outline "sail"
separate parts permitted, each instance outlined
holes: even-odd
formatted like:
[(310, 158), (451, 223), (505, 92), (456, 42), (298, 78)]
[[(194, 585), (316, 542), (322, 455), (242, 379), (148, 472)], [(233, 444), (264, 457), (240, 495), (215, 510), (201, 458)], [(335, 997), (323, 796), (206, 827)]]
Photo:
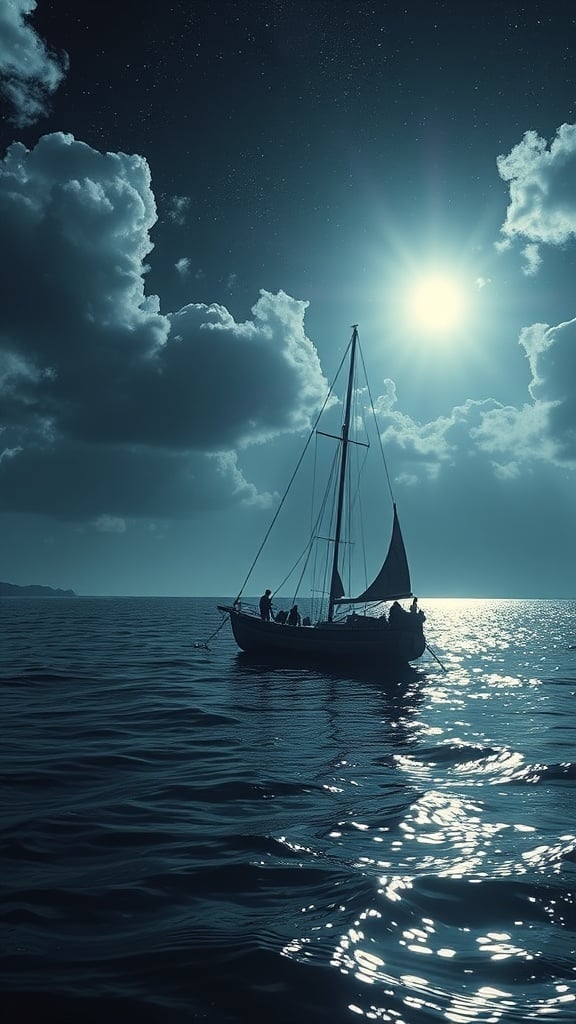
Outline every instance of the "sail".
[(409, 568), (403, 539), (397, 514), (396, 505), (394, 505), (394, 514), (391, 540), (386, 558), (382, 567), (376, 578), (364, 592), (355, 598), (338, 598), (335, 603), (363, 603), (375, 601), (387, 601), (412, 596)]

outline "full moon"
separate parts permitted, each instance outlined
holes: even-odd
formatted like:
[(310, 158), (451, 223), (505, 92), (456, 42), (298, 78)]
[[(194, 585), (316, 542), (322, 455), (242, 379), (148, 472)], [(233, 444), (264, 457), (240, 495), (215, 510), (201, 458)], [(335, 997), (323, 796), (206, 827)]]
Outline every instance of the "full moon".
[(408, 290), (407, 295), (408, 312), (411, 320), (420, 330), (436, 334), (449, 331), (458, 326), (464, 317), (466, 302), (464, 289), (455, 277), (441, 273), (431, 273), (415, 281)]

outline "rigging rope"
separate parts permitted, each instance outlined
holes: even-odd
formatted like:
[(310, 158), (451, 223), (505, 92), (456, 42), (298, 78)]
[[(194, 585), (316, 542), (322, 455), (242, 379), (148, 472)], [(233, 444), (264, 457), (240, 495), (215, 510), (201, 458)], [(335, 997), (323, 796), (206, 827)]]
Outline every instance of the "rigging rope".
[(375, 410), (369, 383), (362, 350), (359, 344), (358, 349), (363, 368), (370, 405), (376, 426), (377, 437), (383, 462), (390, 495), (393, 505), (395, 501), (387, 463), (383, 448), (382, 441)]
[(337, 371), (335, 377), (311, 430), (303, 450), (299, 458), (283, 496), (250, 567), (238, 594), (233, 603), (236, 605), (239, 601), (246, 585), (275, 524), (297, 474), (318, 424), (325, 410), (329, 400), (333, 392), (335, 385), (352, 343), (350, 342), (347, 347)]
[(445, 673), (448, 674), (448, 670), (447, 669), (428, 643), (426, 641), (426, 648), (433, 657), (438, 663)]
[[(389, 473), (388, 466), (382, 443), (382, 439), (377, 419), (373, 400), (371, 392), (362, 350), (358, 343), (358, 349), (364, 373), (368, 395), (373, 416), (376, 427), (376, 432), (381, 455), (383, 463), (390, 496), (394, 509), (396, 509), (396, 503)], [(438, 658), (436, 659), (443, 669), (446, 670)], [(433, 651), (429, 651), (436, 657)]]
[(197, 649), (200, 648), (204, 649), (209, 650), (209, 644), (228, 621), (228, 616), (224, 615), (220, 624), (214, 632), (203, 642), (199, 641), (195, 642), (193, 646)]
[(278, 585), (275, 589), (277, 593), (288, 581), (304, 557), (305, 561), (294, 595), (292, 604), (294, 603), (299, 592), (299, 588), (306, 570), (324, 514), (329, 494), (333, 485), (337, 457), (335, 455), (332, 466), (328, 482), (320, 508), (317, 515), (316, 521), (311, 523), (310, 537), (305, 547), (282, 581)]

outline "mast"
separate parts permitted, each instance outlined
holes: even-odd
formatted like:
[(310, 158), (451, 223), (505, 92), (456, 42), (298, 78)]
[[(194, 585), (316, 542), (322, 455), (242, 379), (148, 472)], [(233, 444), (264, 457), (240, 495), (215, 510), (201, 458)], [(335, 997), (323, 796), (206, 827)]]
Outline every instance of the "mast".
[(357, 325), (353, 325), (353, 331), (351, 339), (350, 364), (343, 425), (342, 430), (342, 444), (337, 509), (334, 548), (329, 602), (328, 609), (328, 621), (333, 622), (334, 606), (337, 598), (342, 596), (342, 591), (336, 592), (337, 588), (341, 586), (338, 568), (339, 552), (342, 524), (348, 445), (351, 406), (354, 376), (356, 349), (358, 338)]

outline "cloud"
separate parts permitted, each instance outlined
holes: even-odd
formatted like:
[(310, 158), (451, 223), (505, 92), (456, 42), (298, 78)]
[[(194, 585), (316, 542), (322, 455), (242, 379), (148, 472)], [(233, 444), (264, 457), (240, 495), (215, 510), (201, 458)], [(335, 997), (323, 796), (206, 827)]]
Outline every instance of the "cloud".
[(539, 247), (535, 243), (530, 243), (522, 250), (522, 254), (525, 260), (523, 271), (525, 275), (531, 277), (536, 275), (542, 263), (542, 258)]
[(526, 132), (521, 142), (507, 155), (498, 156), (497, 165), (501, 178), (509, 183), (510, 202), (502, 229), (503, 240), (497, 246), (502, 249), (508, 248), (514, 239), (521, 238), (529, 242), (523, 253), (526, 260), (525, 273), (532, 275), (537, 272), (541, 259), (538, 247), (542, 244), (559, 246), (576, 237), (576, 125), (562, 124), (550, 146), (534, 131)]
[[(566, 465), (576, 463), (576, 403), (572, 383), (576, 375), (576, 319), (552, 326), (537, 323), (523, 329), (518, 340), (526, 352), (532, 376), (528, 391), (532, 400), (519, 409), (505, 408), (492, 410), (484, 419), (475, 436), (486, 452), (516, 451), (516, 459), (542, 459)], [(534, 131), (526, 132), (521, 142), (507, 155), (498, 157), (498, 169), (503, 180), (510, 182), (510, 201), (498, 248), (507, 250), (517, 238), (526, 241), (522, 251), (525, 262), (523, 270), (527, 276), (535, 276), (542, 263), (541, 245), (562, 246), (576, 238), (576, 125), (562, 124), (550, 146)]]
[(191, 261), (189, 257), (182, 257), (175, 263), (175, 268), (178, 274), (183, 277), (189, 276), (191, 272)]
[(383, 442), (390, 455), (391, 464), (403, 466), (401, 477), (404, 483), (416, 483), (422, 479), (438, 479), (443, 472), (473, 463), (495, 478), (513, 480), (519, 477), (522, 468), (533, 467), (537, 462), (576, 467), (576, 399), (571, 383), (576, 375), (576, 319), (553, 328), (537, 324), (522, 331), (520, 342), (529, 359), (532, 375), (527, 402), (522, 407), (506, 406), (492, 399), (468, 400), (454, 407), (450, 413), (423, 425), (395, 408), (396, 394), (393, 382), (387, 380), (385, 393), (376, 400), (375, 407), (381, 425)]
[(2, 458), (0, 508), (95, 521), (99, 517), (180, 516), (227, 503), (270, 502), (245, 479), (237, 463), (236, 450), (306, 426), (328, 388), (315, 349), (303, 330), (307, 302), (262, 291), (249, 319), (239, 324), (223, 305), (190, 304), (172, 314), (162, 315), (158, 298), (145, 292), (146, 261), (153, 248), (149, 235), (157, 216), (146, 159), (121, 153), (100, 153), (69, 135), (58, 133), (43, 137), (32, 151), (14, 142), (0, 166), (0, 231), (10, 258), (0, 281), (0, 357), (2, 448), (12, 456)]
[(184, 225), (189, 208), (191, 204), (191, 198), (187, 196), (171, 195), (167, 201), (169, 219), (174, 223), (180, 226)]
[(12, 108), (12, 121), (20, 127), (32, 124), (47, 112), (49, 99), (59, 86), (68, 68), (68, 59), (66, 54), (57, 55), (50, 51), (33, 29), (27, 20), (37, 7), (36, 0), (5, 0), (0, 6), (0, 91)]
[(93, 524), (95, 528), (98, 532), (109, 533), (126, 533), (126, 523), (124, 519), (117, 517), (111, 516), (107, 514), (103, 514), (96, 519)]
[(18, 455), (0, 464), (0, 511), (41, 514), (60, 520), (108, 523), (122, 519), (181, 519), (236, 503), (267, 506), (272, 496), (259, 494), (254, 486), (246, 480), (238, 467), (235, 453), (228, 452), (214, 455), (157, 451), (141, 446), (84, 445), (59, 439), (50, 445), (27, 445)]
[(576, 462), (576, 394), (573, 383), (576, 378), (576, 318), (552, 327), (536, 324), (522, 332), (520, 342), (527, 354), (532, 374), (532, 380), (529, 388), (536, 409), (544, 410), (546, 417), (545, 435), (554, 446), (555, 456), (561, 461)]
[[(229, 506), (270, 504), (276, 497), (259, 491), (246, 477), (239, 460), (244, 449), (307, 427), (328, 390), (315, 349), (305, 330), (306, 302), (282, 293), (261, 292), (248, 319), (239, 322), (223, 304), (191, 303), (172, 313), (161, 313), (159, 297), (145, 293), (145, 279), (157, 214), (147, 161), (140, 156), (98, 152), (64, 133), (44, 136), (31, 151), (15, 142), (0, 165), (0, 231), (9, 256), (0, 281), (0, 510), (13, 513), (38, 513), (62, 520), (87, 522), (101, 532), (118, 531), (132, 520), (176, 519)], [(535, 324), (519, 337), (533, 376), (523, 408), (505, 407), (491, 399), (466, 401), (430, 423), (419, 423), (397, 408), (396, 384), (388, 379), (376, 404), (386, 444), (402, 481), (433, 480), (468, 466), (510, 485), (532, 461), (576, 464), (576, 403), (569, 388), (576, 371), (575, 320), (553, 327)]]

